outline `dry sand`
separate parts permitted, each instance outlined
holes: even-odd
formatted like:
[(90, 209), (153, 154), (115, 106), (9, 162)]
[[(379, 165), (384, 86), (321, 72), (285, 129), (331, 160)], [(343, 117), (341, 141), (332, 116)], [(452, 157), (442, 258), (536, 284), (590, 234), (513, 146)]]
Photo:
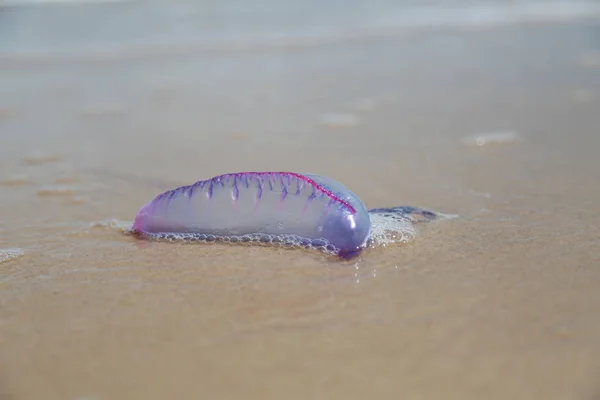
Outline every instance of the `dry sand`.
[[(6, 57), (0, 59), (0, 248), (23, 250), (0, 264), (0, 399), (430, 399), (599, 399), (600, 391), (600, 69), (588, 60), (599, 51), (600, 24), (513, 26), (476, 31), (435, 32), (302, 48), (168, 54), (145, 53), (119, 57), (42, 58)], [(414, 205), (462, 216), (427, 228), (410, 244), (370, 250), (349, 263), (311, 252), (255, 247), (143, 243), (122, 234), (106, 220), (132, 221), (137, 209), (164, 188), (240, 170), (286, 170), (324, 174), (345, 183), (370, 206)], [(483, 146), (466, 145), (477, 135), (496, 139), (508, 132), (514, 140), (482, 140)]]

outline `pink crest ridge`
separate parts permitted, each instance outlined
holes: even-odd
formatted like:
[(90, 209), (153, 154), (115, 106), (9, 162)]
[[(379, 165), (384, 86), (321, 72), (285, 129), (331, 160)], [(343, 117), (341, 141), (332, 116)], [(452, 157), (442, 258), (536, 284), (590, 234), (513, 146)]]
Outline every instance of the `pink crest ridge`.
[(226, 177), (235, 176), (252, 176), (281, 175), (287, 175), (295, 177), (312, 186), (329, 197), (333, 200), (343, 205), (348, 208), (351, 213), (357, 213), (354, 207), (346, 201), (340, 198), (328, 189), (311, 179), (304, 175), (299, 173), (282, 171), (277, 172), (248, 172), (232, 173), (224, 174), (217, 176), (211, 179), (218, 179)]

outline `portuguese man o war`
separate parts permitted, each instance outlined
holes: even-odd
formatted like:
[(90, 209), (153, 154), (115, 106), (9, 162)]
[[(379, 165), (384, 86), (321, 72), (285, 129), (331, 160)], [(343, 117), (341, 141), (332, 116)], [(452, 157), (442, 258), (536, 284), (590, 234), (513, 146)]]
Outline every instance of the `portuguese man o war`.
[(358, 196), (340, 183), (326, 177), (312, 174), (287, 172), (241, 172), (221, 175), (162, 193), (145, 205), (138, 211), (131, 231), (138, 236), (150, 239), (177, 240), (187, 241), (276, 244), (292, 247), (313, 248), (348, 259), (357, 255), (372, 243), (385, 244), (386, 240), (393, 241), (404, 241), (416, 234), (412, 223), (432, 221), (438, 218), (439, 214), (418, 208), (406, 206), (368, 210)]

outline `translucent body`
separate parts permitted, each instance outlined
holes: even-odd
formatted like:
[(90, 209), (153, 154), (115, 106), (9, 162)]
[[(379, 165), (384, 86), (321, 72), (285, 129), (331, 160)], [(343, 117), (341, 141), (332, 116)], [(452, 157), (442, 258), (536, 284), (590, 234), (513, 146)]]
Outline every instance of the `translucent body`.
[(247, 172), (222, 175), (163, 193), (141, 208), (136, 217), (132, 231), (156, 237), (175, 237), (183, 239), (246, 241), (274, 241), (298, 245), (323, 248), (340, 255), (351, 255), (365, 247), (371, 230), (370, 215), (361, 200), (347, 188), (338, 182), (322, 176), (284, 172)]

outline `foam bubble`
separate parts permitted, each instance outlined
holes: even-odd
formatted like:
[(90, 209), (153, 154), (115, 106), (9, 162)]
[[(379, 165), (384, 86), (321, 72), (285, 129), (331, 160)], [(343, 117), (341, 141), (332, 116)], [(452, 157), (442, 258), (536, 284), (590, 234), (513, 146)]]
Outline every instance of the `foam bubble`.
[(15, 259), (24, 255), (24, 250), (23, 250), (19, 248), (9, 248), (7, 249), (0, 249), (0, 263), (6, 262)]
[(90, 223), (90, 228), (104, 228), (116, 230), (124, 232), (130, 232), (133, 222), (131, 221), (124, 221), (112, 218), (114, 219), (107, 219), (109, 220), (98, 221)]
[(76, 195), (70, 199), (70, 203), (72, 204), (76, 204), (78, 205), (87, 203), (89, 199), (87, 198), (89, 197)]
[(473, 146), (480, 147), (488, 145), (497, 144), (505, 144), (519, 142), (521, 138), (516, 131), (498, 131), (496, 132), (492, 132), (479, 134), (463, 138), (463, 143), (468, 146)]
[(360, 119), (357, 115), (351, 114), (332, 113), (328, 113), (321, 116), (321, 121), (323, 125), (334, 128), (339, 127), (352, 127), (357, 125), (360, 123)]
[(368, 246), (372, 248), (395, 243), (407, 243), (418, 235), (413, 222), (408, 218), (400, 214), (392, 214), (388, 215), (375, 213), (370, 215), (371, 221), (371, 233), (368, 242)]
[(132, 231), (130, 229), (129, 233), (151, 240), (167, 241), (176, 242), (200, 242), (207, 243), (218, 242), (240, 244), (256, 244), (270, 246), (289, 247), (315, 249), (330, 254), (337, 254), (341, 251), (324, 238), (310, 239), (292, 234), (287, 234), (275, 235), (256, 233), (240, 235), (221, 235), (197, 233), (190, 232), (184, 233), (151, 233)]
[(369, 210), (369, 214), (371, 221), (371, 235), (369, 239), (369, 247), (385, 246), (394, 243), (406, 243), (412, 240), (419, 234), (416, 225), (423, 223), (427, 223), (438, 220), (459, 218), (456, 214), (445, 214), (410, 206), (401, 206), (389, 208), (380, 208)]

